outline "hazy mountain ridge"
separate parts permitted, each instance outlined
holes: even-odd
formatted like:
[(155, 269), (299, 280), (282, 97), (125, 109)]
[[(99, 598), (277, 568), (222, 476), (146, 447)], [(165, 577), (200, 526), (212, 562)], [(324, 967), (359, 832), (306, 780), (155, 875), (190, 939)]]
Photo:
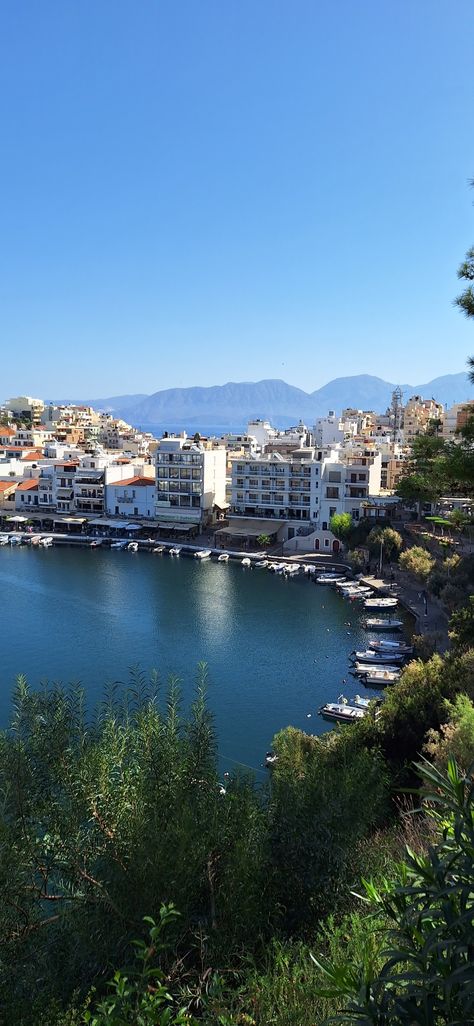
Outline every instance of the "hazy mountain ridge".
[[(192, 429), (243, 430), (249, 419), (257, 417), (268, 419), (277, 426), (285, 427), (301, 419), (311, 426), (316, 417), (326, 415), (329, 409), (340, 413), (343, 408), (350, 406), (361, 409), (383, 412), (390, 403), (392, 391), (397, 385), (374, 376), (362, 374), (334, 379), (312, 393), (308, 393), (279, 379), (267, 379), (257, 382), (229, 382), (223, 385), (177, 388), (161, 390), (151, 395), (122, 396), (91, 400), (70, 400), (112, 413), (136, 425), (154, 426), (171, 430)], [(426, 383), (417, 385), (401, 384), (404, 401), (416, 393), (443, 403), (463, 402), (472, 396), (474, 391), (465, 372), (437, 377)]]

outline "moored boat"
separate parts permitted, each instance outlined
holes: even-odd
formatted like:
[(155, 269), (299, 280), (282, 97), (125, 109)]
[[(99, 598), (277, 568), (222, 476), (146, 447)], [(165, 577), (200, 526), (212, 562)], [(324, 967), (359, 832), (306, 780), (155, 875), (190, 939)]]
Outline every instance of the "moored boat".
[(367, 599), (364, 604), (364, 608), (369, 609), (391, 609), (396, 607), (398, 603), (398, 599), (391, 597), (375, 597)]
[(251, 566), (251, 562), (250, 558), (246, 557), (244, 557), (241, 561), (241, 565), (244, 567), (249, 567)]
[(319, 715), (326, 719), (341, 722), (353, 722), (362, 719), (366, 714), (367, 710), (350, 706), (346, 703), (327, 703), (319, 709)]
[(127, 550), (134, 553), (138, 551), (138, 543), (135, 541), (130, 541), (127, 545)]
[(264, 569), (268, 567), (268, 560), (263, 559), (259, 561), (255, 563), (256, 568), (260, 568)]
[(152, 550), (152, 554), (161, 554), (164, 550), (164, 546), (162, 545), (157, 545), (159, 546), (155, 546)]
[(181, 546), (175, 546), (169, 550), (169, 554), (179, 556), (181, 551)]
[(222, 552), (218, 557), (217, 561), (220, 562), (227, 562), (229, 559), (229, 554), (226, 552)]
[(384, 652), (376, 652), (372, 649), (368, 649), (363, 651), (356, 651), (352, 653), (352, 657), (355, 662), (381, 664), (385, 663), (389, 658), (394, 664), (403, 662), (405, 656), (401, 653), (390, 651), (390, 653)]
[(316, 583), (320, 584), (329, 585), (335, 585), (342, 582), (346, 580), (346, 576), (334, 573), (323, 573), (316, 577)]
[(405, 643), (386, 640), (375, 640), (369, 642), (369, 648), (378, 652), (383, 652), (387, 654), (393, 653), (397, 653), (405, 655), (411, 655), (413, 652), (413, 646)]
[(195, 551), (194, 557), (198, 559), (203, 560), (209, 558), (210, 558), (211, 554), (212, 554), (210, 549), (201, 549), (196, 552)]
[(385, 631), (398, 630), (403, 627), (403, 621), (399, 619), (391, 618), (376, 617), (367, 619), (364, 626), (369, 630), (380, 630)]

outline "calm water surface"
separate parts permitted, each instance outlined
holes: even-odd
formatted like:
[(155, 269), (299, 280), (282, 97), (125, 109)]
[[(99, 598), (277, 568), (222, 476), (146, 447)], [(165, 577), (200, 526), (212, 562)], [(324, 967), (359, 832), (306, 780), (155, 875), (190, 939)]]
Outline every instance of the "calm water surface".
[(8, 724), (13, 678), (22, 671), (34, 687), (44, 680), (83, 683), (92, 707), (103, 695), (104, 683), (127, 679), (129, 667), (138, 665), (147, 672), (155, 667), (162, 679), (175, 672), (182, 680), (185, 705), (191, 700), (196, 666), (201, 659), (208, 663), (210, 679), (210, 704), (215, 715), (222, 760), (239, 761), (258, 770), (275, 732), (290, 724), (318, 734), (329, 727), (316, 713), (322, 702), (336, 700), (342, 689), (348, 697), (368, 691), (348, 674), (348, 654), (355, 648), (366, 647), (367, 634), (361, 627), (362, 605), (342, 599), (332, 588), (316, 586), (303, 575), (287, 580), (262, 570), (246, 569), (236, 564), (119, 551), (58, 548), (43, 550), (7, 546), (0, 548), (0, 580), (3, 594), (0, 726)]

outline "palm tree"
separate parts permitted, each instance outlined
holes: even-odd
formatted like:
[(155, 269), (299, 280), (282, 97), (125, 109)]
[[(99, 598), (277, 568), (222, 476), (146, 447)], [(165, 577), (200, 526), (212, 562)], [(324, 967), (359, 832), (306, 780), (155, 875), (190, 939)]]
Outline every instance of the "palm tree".
[(467, 364), (469, 369), (468, 374), (469, 380), (471, 384), (474, 384), (474, 356), (473, 358), (472, 356), (468, 358)]

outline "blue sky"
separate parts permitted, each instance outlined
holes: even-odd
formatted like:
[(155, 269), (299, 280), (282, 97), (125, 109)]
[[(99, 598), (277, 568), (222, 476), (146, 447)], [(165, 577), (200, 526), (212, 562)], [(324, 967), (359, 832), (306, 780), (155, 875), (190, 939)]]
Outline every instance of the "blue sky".
[(21, 392), (49, 396), (101, 396), (278, 376), (309, 391), (342, 374), (370, 373), (415, 384), (461, 369), (474, 349), (474, 327), (451, 304), (459, 289), (455, 270), (474, 239), (474, 192), (467, 185), (474, 172), (474, 6), (470, 0), (293, 0), (97, 0), (9, 1), (0, 11), (1, 238), (0, 257), (0, 397)]

